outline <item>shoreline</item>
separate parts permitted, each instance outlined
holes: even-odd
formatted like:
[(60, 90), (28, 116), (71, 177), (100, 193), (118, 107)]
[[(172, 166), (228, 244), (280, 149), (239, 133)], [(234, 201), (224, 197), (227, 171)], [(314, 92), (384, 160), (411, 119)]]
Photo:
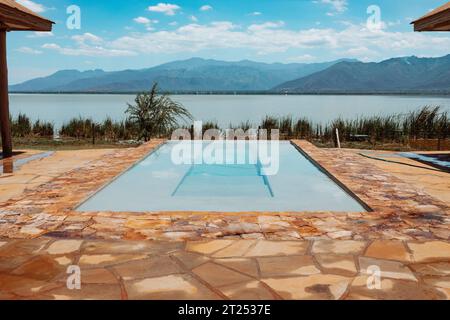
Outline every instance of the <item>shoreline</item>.
[[(195, 92), (191, 91), (181, 92), (182, 91), (176, 92), (161, 91), (161, 93), (174, 96), (179, 95), (208, 96), (264, 96), (262, 95), (271, 96), (409, 96), (442, 97), (450, 97), (450, 92), (371, 92), (351, 92), (347, 93), (337, 92), (322, 92), (288, 93), (268, 92), (264, 91), (258, 92), (259, 91), (245, 92)], [(141, 91), (119, 92), (40, 92), (30, 92), (22, 91), (24, 92), (10, 91), (9, 95), (135, 95), (142, 92)]]

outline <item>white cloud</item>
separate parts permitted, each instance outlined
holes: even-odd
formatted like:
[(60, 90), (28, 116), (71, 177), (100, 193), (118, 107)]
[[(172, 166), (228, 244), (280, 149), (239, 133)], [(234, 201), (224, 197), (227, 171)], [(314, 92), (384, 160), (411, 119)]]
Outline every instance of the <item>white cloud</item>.
[(108, 57), (132, 56), (137, 54), (131, 50), (122, 50), (109, 47), (108, 42), (101, 38), (91, 33), (83, 33), (85, 34), (72, 36), (71, 39), (75, 41), (76, 45), (75, 47), (63, 47), (57, 44), (53, 43), (47, 43), (42, 46), (43, 49), (53, 50), (58, 52), (63, 55), (73, 56)]
[(143, 17), (138, 17), (133, 19), (136, 23), (143, 24), (148, 24), (150, 23), (150, 19)]
[(172, 22), (170, 22), (169, 25), (172, 26), (177, 26), (178, 24), (178, 22), (174, 21)]
[(334, 12), (327, 12), (328, 17), (329, 16), (332, 16), (336, 14), (337, 13), (341, 13), (345, 12), (348, 8), (348, 1), (346, 0), (314, 0), (313, 2), (315, 3), (327, 5), (332, 7), (333, 11)]
[(204, 5), (200, 7), (200, 11), (208, 11), (213, 10), (213, 7), (210, 5)]
[(37, 13), (41, 13), (46, 11), (47, 10), (44, 5), (34, 2), (30, 0), (17, 0), (18, 3)]
[(54, 36), (53, 32), (35, 32), (27, 36), (29, 38), (39, 38), (52, 37)]
[[(110, 46), (119, 50), (132, 50), (142, 54), (196, 52), (204, 50), (225, 49), (239, 49), (252, 50), (257, 54), (267, 54), (292, 50), (308, 49), (326, 51), (330, 54), (345, 56), (350, 53), (356, 58), (365, 58), (380, 59), (390, 57), (394, 55), (410, 55), (416, 53), (427, 52), (431, 54), (447, 54), (450, 46), (450, 38), (436, 34), (425, 34), (410, 32), (390, 32), (386, 30), (371, 31), (364, 25), (344, 24), (342, 30), (327, 28), (317, 28), (298, 30), (290, 30), (282, 27), (284, 22), (268, 22), (261, 24), (253, 24), (245, 29), (228, 21), (207, 24), (190, 24), (178, 27), (177, 29), (137, 34), (121, 37), (111, 42)], [(367, 48), (364, 52), (361, 48)]]
[(136, 22), (136, 23), (145, 25), (147, 31), (152, 31), (154, 30), (153, 25), (159, 23), (159, 21), (157, 20), (152, 20), (145, 17), (138, 17), (133, 20)]
[(249, 15), (254, 16), (258, 16), (262, 15), (262, 13), (258, 11), (253, 12), (249, 13)]
[(322, 27), (317, 27), (309, 29), (287, 29), (282, 21), (253, 24), (246, 28), (228, 21), (218, 21), (209, 24), (192, 23), (167, 30), (140, 32), (134, 32), (129, 35), (109, 40), (104, 39), (92, 34), (86, 34), (74, 36), (75, 44), (70, 47), (49, 43), (44, 48), (68, 55), (101, 56), (129, 56), (138, 54), (145, 55), (158, 54), (197, 53), (208, 50), (245, 50), (251, 54), (266, 55), (274, 53), (287, 53), (298, 61), (313, 59), (304, 52), (318, 57), (351, 57), (366, 61), (371, 60), (380, 60), (394, 56), (419, 55), (446, 55), (450, 46), (450, 38), (445, 35), (408, 32), (392, 32), (387, 29), (369, 30), (365, 24), (358, 25), (347, 22), (341, 24), (340, 28), (335, 29)]
[(292, 62), (296, 62), (301, 63), (310, 62), (316, 60), (316, 57), (309, 54), (304, 54), (302, 55), (288, 58), (288, 61)]
[(43, 53), (42, 51), (30, 48), (31, 47), (21, 47), (17, 49), (16, 50), (16, 51), (27, 54), (38, 55)]
[(166, 3), (158, 3), (157, 5), (153, 6), (149, 6), (148, 9), (149, 11), (154, 12), (164, 13), (166, 15), (171, 16), (175, 15), (177, 11), (181, 9), (178, 5)]
[(81, 44), (85, 44), (83, 43), (88, 42), (95, 44), (99, 44), (103, 42), (103, 39), (91, 33), (85, 33), (81, 35), (76, 35), (71, 37), (72, 39), (73, 40)]
[(189, 17), (192, 22), (198, 22), (198, 18), (196, 16), (192, 15)]
[(63, 55), (72, 56), (79, 56), (102, 57), (114, 57), (133, 56), (137, 54), (132, 51), (128, 50), (119, 50), (115, 49), (105, 48), (101, 46), (95, 46), (83, 45), (79, 47), (75, 48), (65, 47), (61, 47), (59, 44), (49, 43), (42, 46), (43, 49), (53, 50)]
[(260, 31), (268, 29), (280, 28), (286, 24), (282, 21), (279, 21), (275, 22), (268, 22), (260, 24), (253, 24), (248, 27), (248, 30), (251, 31)]

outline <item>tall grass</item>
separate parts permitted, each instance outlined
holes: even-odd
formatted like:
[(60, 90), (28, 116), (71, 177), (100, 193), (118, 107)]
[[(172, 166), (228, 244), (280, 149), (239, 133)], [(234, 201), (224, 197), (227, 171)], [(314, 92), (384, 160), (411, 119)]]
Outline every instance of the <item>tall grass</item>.
[[(422, 139), (437, 139), (441, 141), (450, 138), (450, 123), (449, 114), (438, 107), (426, 106), (416, 111), (403, 114), (381, 115), (360, 117), (353, 119), (338, 118), (327, 123), (317, 123), (305, 118), (267, 116), (262, 119), (260, 124), (255, 126), (248, 121), (244, 121), (239, 124), (232, 124), (227, 128), (248, 130), (252, 128), (267, 129), (269, 134), (271, 129), (279, 129), (281, 139), (305, 139), (327, 143), (332, 142), (335, 138), (335, 129), (339, 130), (341, 142), (353, 141), (362, 137), (373, 144), (380, 143), (399, 143), (404, 145)], [(93, 139), (114, 142), (125, 140), (138, 140), (139, 130), (130, 120), (120, 121), (114, 121), (108, 118), (101, 122), (79, 117), (66, 122), (60, 130), (60, 136), (78, 139)], [(54, 130), (53, 124), (36, 120), (33, 124), (27, 116), (21, 114), (11, 120), (13, 136), (17, 137), (38, 136), (53, 136)], [(221, 129), (216, 121), (208, 121), (203, 123), (203, 132), (209, 129)], [(170, 133), (165, 132), (156, 132), (157, 136), (170, 138)], [(184, 127), (191, 130), (192, 136), (192, 127)]]
[(14, 119), (10, 117), (10, 121), (12, 134), (13, 137), (22, 137), (20, 138), (34, 136), (48, 137), (52, 137), (54, 133), (54, 126), (52, 123), (38, 120), (36, 122), (32, 123), (30, 119), (24, 114), (21, 113)]

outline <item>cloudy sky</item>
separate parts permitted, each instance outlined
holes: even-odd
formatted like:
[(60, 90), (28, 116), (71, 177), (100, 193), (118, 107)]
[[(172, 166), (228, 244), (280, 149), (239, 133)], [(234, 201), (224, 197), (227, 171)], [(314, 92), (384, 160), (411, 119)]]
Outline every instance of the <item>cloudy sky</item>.
[[(136, 69), (149, 67), (173, 60), (200, 57), (233, 61), (247, 59), (264, 62), (299, 62), (308, 63), (326, 61), (342, 58), (355, 58), (365, 61), (380, 61), (386, 58), (411, 55), (424, 56), (441, 56), (450, 53), (450, 33), (413, 33), (409, 22), (446, 2), (442, 0), (229, 0), (164, 0), (160, 1), (138, 0), (127, 1), (119, 0), (16, 0), (55, 22), (54, 31), (50, 33), (17, 32), (9, 34), (8, 43), (9, 73), (11, 83), (16, 83), (62, 69), (76, 69), (83, 70), (100, 68), (106, 70)], [(81, 9), (81, 29), (71, 29), (67, 28), (67, 8), (74, 3)]]

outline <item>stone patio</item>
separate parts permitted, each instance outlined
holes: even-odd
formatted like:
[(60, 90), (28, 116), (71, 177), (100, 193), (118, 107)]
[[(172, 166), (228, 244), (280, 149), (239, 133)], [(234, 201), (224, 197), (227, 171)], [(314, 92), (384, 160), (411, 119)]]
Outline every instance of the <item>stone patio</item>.
[[(445, 197), (430, 195), (423, 179), (416, 185), (413, 170), (407, 182), (388, 167), (380, 166), (350, 150), (319, 149), (305, 141), (292, 141), (296, 146), (372, 210), (368, 212), (254, 212), (232, 213), (206, 212), (153, 212), (137, 213), (91, 212), (81, 213), (73, 210), (80, 203), (163, 142), (158, 139), (134, 149), (88, 151), (77, 156), (61, 153), (25, 165), (13, 174), (0, 176), (0, 185), (9, 192), (0, 192), (0, 256), (0, 299), (270, 299), (450, 299), (450, 209)], [(66, 283), (68, 277), (67, 268), (74, 265), (81, 268), (81, 290), (68, 290)], [(367, 284), (372, 275), (367, 272), (374, 266), (380, 268), (381, 288), (370, 290)]]
[(351, 151), (343, 150), (318, 149), (306, 141), (292, 141), (304, 152), (372, 209), (372, 212), (351, 213), (345, 212), (255, 212), (229, 213), (207, 212), (150, 212), (142, 213), (90, 212), (82, 213), (74, 211), (77, 205), (158, 146), (164, 141), (153, 141), (138, 148), (117, 150), (103, 154), (98, 158), (66, 172), (38, 186), (32, 186), (19, 195), (0, 204), (0, 237), (13, 239), (38, 237), (43, 235), (66, 238), (83, 238), (141, 240), (163, 240), (241, 239), (298, 240), (325, 239), (360, 240), (381, 239), (404, 240), (450, 240), (450, 212), (448, 204), (428, 194), (421, 189), (403, 181)]
[[(0, 243), (0, 299), (203, 299), (262, 299), (266, 300), (281, 299), (450, 299), (450, 243), (437, 241), (427, 242), (378, 241), (328, 240), (304, 241), (230, 240), (215, 240), (196, 242), (112, 241), (41, 238), (32, 240), (12, 240)], [(70, 264), (80, 266), (81, 289), (69, 290), (66, 283), (69, 276), (67, 269)], [(371, 275), (366, 272), (370, 266), (378, 266), (381, 270), (381, 288), (369, 289), (366, 282)]]

